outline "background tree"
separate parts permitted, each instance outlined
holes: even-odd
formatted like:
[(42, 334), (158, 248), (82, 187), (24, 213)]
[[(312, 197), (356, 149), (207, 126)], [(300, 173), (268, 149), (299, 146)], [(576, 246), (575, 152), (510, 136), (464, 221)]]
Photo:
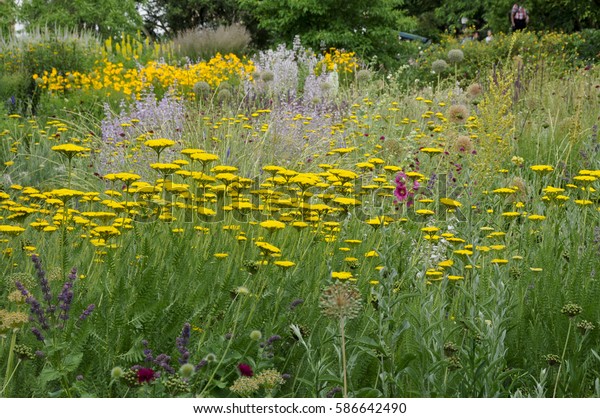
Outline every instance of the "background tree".
[(23, 0), (20, 10), (20, 18), (26, 26), (35, 26), (52, 28), (59, 27), (85, 29), (95, 31), (104, 37), (123, 33), (133, 33), (142, 28), (142, 18), (136, 6), (136, 0), (104, 0), (100, 3), (93, 0)]
[(435, 41), (439, 41), (439, 35), (445, 30), (445, 24), (444, 20), (437, 16), (435, 12), (438, 7), (442, 4), (442, 0), (404, 0), (404, 6), (403, 8), (407, 16), (412, 16), (415, 20), (415, 26), (414, 30), (416, 34), (426, 37)]
[(148, 32), (156, 36), (165, 35), (170, 37), (188, 29), (207, 28), (212, 28), (222, 25), (228, 25), (239, 22), (241, 18), (238, 0), (148, 0), (141, 3), (140, 8), (144, 17), (144, 24)]
[(578, 31), (585, 28), (600, 28), (600, 0), (527, 0), (523, 5), (529, 10), (530, 18), (529, 26), (533, 29), (538, 30), (558, 30), (567, 32)]
[(367, 60), (376, 54), (381, 63), (388, 64), (394, 59), (401, 48), (397, 33), (402, 30), (409, 30), (414, 27), (414, 20), (406, 18), (401, 9), (404, 0), (274, 0), (270, 1), (254, 0), (239, 0), (242, 9), (258, 22), (257, 28), (266, 31), (270, 44), (287, 43), (291, 42), (295, 35), (300, 35), (303, 44), (317, 50), (330, 47), (342, 48), (356, 52), (363, 58)]
[(474, 25), (479, 29), (491, 29), (496, 32), (508, 32), (510, 28), (509, 14), (513, 4), (517, 2), (528, 10), (530, 16), (529, 29), (536, 30), (558, 30), (568, 32), (576, 31), (585, 28), (598, 28), (600, 24), (600, 0), (527, 0), (523, 1), (515, 0), (455, 0), (450, 2), (437, 0), (424, 0), (424, 8), (419, 10), (418, 6), (421, 2), (407, 0), (407, 4), (416, 5), (411, 9), (407, 9), (411, 15), (420, 16), (423, 12), (427, 13), (433, 4), (438, 3), (435, 7), (435, 17), (442, 22), (443, 26), (452, 31), (461, 29), (461, 17), (469, 18), (469, 25)]
[(0, 36), (6, 36), (13, 33), (16, 20), (17, 8), (14, 0), (0, 0)]

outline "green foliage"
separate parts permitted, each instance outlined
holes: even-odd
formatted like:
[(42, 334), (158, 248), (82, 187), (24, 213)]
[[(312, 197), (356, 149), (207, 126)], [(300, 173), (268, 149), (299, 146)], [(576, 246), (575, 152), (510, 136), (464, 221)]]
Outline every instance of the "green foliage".
[[(59, 113), (59, 101), (45, 98), (35, 118), (12, 117), (0, 119), (1, 186), (1, 223), (25, 228), (21, 234), (2, 233), (0, 243), (0, 304), (27, 314), (28, 306), (14, 302), (14, 281), (21, 280), (42, 301), (42, 292), (29, 258), (32, 251), (41, 255), (55, 297), (72, 265), (78, 267), (71, 319), (64, 327), (54, 327), (43, 344), (31, 332), (32, 322), (23, 325), (0, 345), (0, 370), (2, 395), (18, 397), (44, 396), (151, 397), (197, 396), (234, 397), (241, 362), (252, 367), (256, 376), (272, 369), (292, 376), (270, 391), (261, 386), (251, 396), (323, 397), (344, 384), (340, 324), (323, 314), (320, 298), (334, 280), (331, 272), (348, 271), (361, 296), (344, 328), (349, 394), (354, 397), (500, 397), (523, 396), (591, 397), (599, 395), (600, 289), (600, 225), (597, 180), (574, 178), (582, 169), (598, 169), (597, 93), (598, 67), (574, 67), (586, 36), (521, 33), (514, 36), (498, 35), (493, 44), (448, 40), (419, 54), (418, 44), (404, 43), (405, 54), (420, 57), (416, 69), (407, 64), (389, 77), (373, 71), (350, 80), (323, 106), (264, 102), (232, 95), (229, 103), (189, 102), (180, 146), (205, 149), (255, 182), (244, 188), (241, 182), (212, 188), (195, 182), (186, 170), (211, 172), (212, 164), (192, 161), (172, 177), (144, 171), (147, 188), (95, 176), (96, 156), (74, 156), (71, 176), (53, 146), (70, 140), (94, 148), (103, 116), (90, 111), (94, 101), (110, 100), (84, 91), (69, 96), (77, 113), (64, 110), (62, 122), (43, 112)], [(413, 207), (436, 209), (427, 219), (392, 203), (397, 167), (421, 173), (418, 198)], [(303, 195), (291, 172), (267, 173), (266, 164), (281, 164), (292, 170), (318, 173), (325, 186)], [(437, 84), (427, 77), (432, 59), (448, 59), (448, 50), (461, 48), (465, 57)], [(198, 368), (183, 382), (178, 341), (185, 323), (190, 323), (189, 362)], [(65, 201), (64, 206), (43, 194), (67, 184), (90, 195)], [(362, 212), (338, 207), (328, 192), (341, 196), (356, 194), (363, 203)], [(360, 180), (343, 185), (323, 163), (354, 171)], [(92, 240), (96, 225), (115, 225), (120, 233), (103, 241)], [(134, 366), (153, 367), (161, 376), (140, 385)], [(254, 242), (264, 239), (281, 249), (281, 258), (263, 255)], [(173, 371), (146, 358), (145, 348), (169, 356)], [(286, 220), (284, 230), (270, 230), (259, 223), (265, 218)], [(547, 186), (562, 187), (567, 200), (545, 199)], [(452, 121), (451, 106), (460, 103), (470, 117)], [(18, 85), (20, 72), (5, 72), (2, 86)], [(197, 216), (200, 204), (220, 211), (214, 218)], [(463, 205), (450, 210), (437, 203), (450, 195)], [(83, 322), (75, 317), (92, 302), (97, 310)], [(301, 151), (278, 148), (274, 138), (283, 138)], [(529, 168), (535, 164), (551, 164), (554, 170), (541, 174)], [(365, 219), (389, 214), (391, 221), (366, 225)], [(426, 155), (423, 146), (442, 147), (448, 154)], [(475, 154), (457, 150), (458, 137), (473, 147)], [(246, 200), (256, 206), (249, 215), (235, 205)], [(301, 134), (297, 145), (286, 127), (292, 124)], [(493, 190), (506, 187), (520, 190), (504, 197)], [(332, 206), (326, 210), (308, 207), (321, 199)], [(144, 147), (145, 137), (131, 136), (132, 146)], [(142, 172), (142, 162), (129, 160), (131, 171)], [(259, 199), (266, 182), (280, 182)], [(294, 217), (306, 219), (305, 227), (289, 225)], [(274, 263), (285, 259), (296, 264), (284, 269)], [(115, 209), (109, 218), (88, 213)], [(468, 247), (473, 252), (459, 257), (454, 250)], [(49, 230), (38, 230), (37, 220), (47, 221)], [(475, 95), (466, 84), (478, 81)], [(306, 140), (316, 130), (319, 142)], [(45, 357), (27, 355), (39, 349)], [(39, 62), (51, 60), (41, 51)], [(165, 150), (160, 161), (170, 161)]]
[(533, 29), (538, 30), (546, 30), (550, 29), (567, 32), (578, 31), (587, 28), (594, 28), (598, 29), (600, 24), (600, 8), (592, 1), (564, 0), (560, 1), (556, 0), (549, 1), (541, 0), (531, 0), (526, 3), (527, 10), (529, 10), (530, 18), (529, 26)]
[(288, 43), (297, 35), (301, 36), (302, 43), (316, 50), (320, 50), (334, 47), (356, 52), (363, 60), (369, 60), (376, 56), (381, 63), (387, 66), (393, 66), (396, 56), (399, 51), (398, 32), (407, 22), (399, 8), (402, 2), (398, 0), (388, 1), (379, 0), (368, 2), (360, 0), (348, 1), (341, 4), (337, 1), (287, 0), (268, 2), (253, 0), (240, 0), (241, 7), (258, 21), (258, 27), (268, 32), (271, 44)]
[(464, 54), (464, 60), (456, 64), (456, 71), (452, 68), (442, 74), (442, 79), (456, 77), (465, 86), (473, 80), (480, 80), (485, 70), (509, 62), (526, 67), (536, 68), (543, 67), (548, 71), (564, 72), (573, 63), (584, 65), (591, 60), (597, 59), (596, 31), (591, 30), (583, 33), (566, 34), (562, 33), (530, 32), (526, 31), (507, 34), (497, 33), (490, 44), (483, 41), (461, 41), (457, 38), (449, 36), (444, 37), (440, 43), (434, 44), (424, 49), (422, 53), (412, 45), (412, 51), (404, 59), (413, 62), (405, 71), (410, 78), (431, 82), (436, 80), (437, 74), (432, 73), (432, 63), (437, 60), (448, 60), (448, 51), (459, 48)]
[[(467, 27), (474, 27), (478, 30), (485, 30), (490, 29), (494, 32), (508, 32), (511, 27), (509, 14), (515, 1), (511, 0), (461, 0), (449, 2), (437, 0), (421, 1), (406, 0), (404, 7), (408, 15), (418, 19), (417, 33), (436, 39), (442, 32), (459, 33)], [(528, 11), (530, 18), (528, 28), (538, 31), (549, 30), (569, 32), (578, 31), (587, 28), (598, 28), (600, 24), (600, 8), (592, 1), (564, 0), (531, 0), (523, 3)], [(461, 23), (462, 17), (467, 19), (466, 26)]]
[(0, 37), (5, 37), (10, 35), (14, 30), (14, 26), (16, 21), (17, 11), (18, 11), (17, 6), (14, 0), (8, 0), (0, 2)]
[(20, 8), (20, 17), (27, 27), (46, 27), (53, 28), (57, 27), (92, 31), (104, 37), (119, 35), (123, 32), (133, 34), (141, 28), (142, 20), (136, 8), (136, 2), (132, 0), (108, 0), (103, 2), (102, 7), (98, 7), (97, 2), (89, 0), (24, 0)]
[(147, 31), (155, 36), (162, 32), (172, 36), (177, 35), (188, 30), (198, 30), (231, 25), (240, 21), (241, 16), (238, 0), (181, 0), (177, 1), (165, 0), (148, 0), (141, 6), (144, 11), (144, 21)]
[(0, 58), (0, 76), (6, 77), (6, 83), (0, 91), (2, 101), (6, 104), (7, 100), (11, 100), (10, 106), (15, 113), (35, 113), (39, 104), (39, 93), (34, 76), (40, 76), (45, 70), (49, 73), (54, 70), (63, 74), (69, 71), (90, 71), (95, 61), (101, 57), (100, 43), (97, 37), (89, 32), (81, 32), (65, 29), (56, 29), (52, 31), (45, 29), (36, 29), (24, 37), (9, 37), (0, 41), (4, 47), (4, 51)]
[(586, 62), (597, 62), (600, 58), (600, 29), (585, 29), (580, 32), (580, 36), (574, 39), (575, 46), (578, 52), (578, 58)]

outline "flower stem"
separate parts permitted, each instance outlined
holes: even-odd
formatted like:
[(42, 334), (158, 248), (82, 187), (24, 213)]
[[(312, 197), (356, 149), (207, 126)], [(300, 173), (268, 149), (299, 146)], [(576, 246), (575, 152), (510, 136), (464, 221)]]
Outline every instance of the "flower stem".
[(72, 160), (70, 157), (68, 160), (68, 187), (70, 190), (71, 186), (72, 168)]
[(348, 397), (347, 388), (347, 366), (346, 361), (345, 338), (345, 330), (344, 317), (341, 317), (339, 325), (340, 325), (341, 341), (342, 364), (343, 378), (343, 397), (346, 398)]
[(17, 367), (13, 368), (14, 358), (14, 351), (16, 343), (16, 339), (17, 333), (13, 329), (9, 350), (9, 354), (5, 376), (2, 389), (0, 392), (0, 395), (5, 396), (7, 389)]
[(569, 339), (572, 326), (572, 320), (569, 320), (569, 325), (567, 335), (565, 342), (565, 343), (561, 357), (556, 379), (552, 397), (555, 398), (556, 396), (558, 385), (562, 367), (564, 360), (566, 352)]
[(227, 345), (223, 353), (220, 357), (219, 362), (215, 368), (213, 372), (209, 378), (203, 389), (198, 396), (200, 399), (209, 387), (213, 380), (216, 374), (223, 362), (231, 346), (233, 340), (235, 336), (235, 333), (237, 329), (238, 321), (240, 310), (242, 303), (240, 299), (234, 318), (234, 322), (233, 320), (234, 325), (231, 333), (231, 337), (228, 341)]

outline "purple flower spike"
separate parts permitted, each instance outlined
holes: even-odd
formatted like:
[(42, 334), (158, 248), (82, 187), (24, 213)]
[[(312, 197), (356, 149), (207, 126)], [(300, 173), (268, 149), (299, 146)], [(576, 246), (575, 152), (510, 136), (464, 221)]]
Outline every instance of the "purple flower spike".
[(95, 309), (95, 305), (94, 304), (90, 304), (83, 312), (80, 316), (79, 319), (80, 321), (84, 321), (93, 311)]
[(177, 348), (180, 354), (179, 363), (183, 365), (187, 363), (189, 359), (190, 355), (188, 348), (187, 350), (187, 345), (189, 342), (191, 330), (191, 327), (189, 323), (185, 323), (180, 336), (176, 340)]

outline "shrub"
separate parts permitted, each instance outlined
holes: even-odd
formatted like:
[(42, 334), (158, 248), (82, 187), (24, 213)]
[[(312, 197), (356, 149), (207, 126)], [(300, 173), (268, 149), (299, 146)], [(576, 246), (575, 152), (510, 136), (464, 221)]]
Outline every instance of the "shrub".
[(15, 73), (13, 74), (8, 74), (0, 75), (0, 103), (8, 113), (18, 113), (24, 106), (26, 102), (26, 98), (21, 94), (26, 91), (26, 86), (28, 82), (22, 74)]
[(2, 63), (2, 72), (9, 75), (11, 79), (20, 81), (11, 83), (12, 91), (3, 91), (2, 93), (19, 99), (17, 111), (35, 113), (39, 100), (39, 93), (33, 76), (55, 68), (57, 72), (64, 74), (68, 71), (87, 71), (91, 69), (96, 59), (101, 58), (101, 47), (99, 39), (90, 33), (56, 29), (51, 33), (47, 28), (34, 30), (22, 38), (11, 37), (0, 41), (1, 48), (8, 51), (7, 58)]
[(214, 56), (218, 53), (225, 54), (233, 53), (238, 56), (242, 56), (246, 50), (251, 40), (250, 35), (244, 26), (237, 24), (226, 26), (220, 26), (215, 29), (203, 28), (195, 29), (191, 29), (181, 33), (174, 39), (174, 49), (180, 58), (187, 58), (193, 62), (200, 60), (207, 60)]
[(540, 64), (559, 72), (567, 70), (570, 64), (579, 60), (584, 61), (597, 60), (599, 50), (598, 46), (600, 36), (597, 31), (589, 30), (582, 33), (568, 34), (523, 31), (510, 34), (496, 34), (493, 41), (489, 44), (482, 42), (471, 41), (460, 44), (458, 39), (448, 35), (438, 44), (433, 44), (422, 52), (413, 51), (412, 56), (402, 58), (415, 63), (410, 69), (412, 77), (427, 82), (432, 82), (436, 78), (431, 72), (433, 63), (440, 60), (452, 60), (449, 56), (456, 57), (462, 53), (463, 59), (456, 62), (458, 79), (471, 80), (482, 76), (481, 71), (491, 69), (498, 64), (518, 56), (525, 65), (535, 65)]
[(600, 59), (600, 30), (596, 29), (586, 29), (581, 32), (579, 37), (575, 41), (578, 53), (578, 58), (585, 62), (592, 61)]

